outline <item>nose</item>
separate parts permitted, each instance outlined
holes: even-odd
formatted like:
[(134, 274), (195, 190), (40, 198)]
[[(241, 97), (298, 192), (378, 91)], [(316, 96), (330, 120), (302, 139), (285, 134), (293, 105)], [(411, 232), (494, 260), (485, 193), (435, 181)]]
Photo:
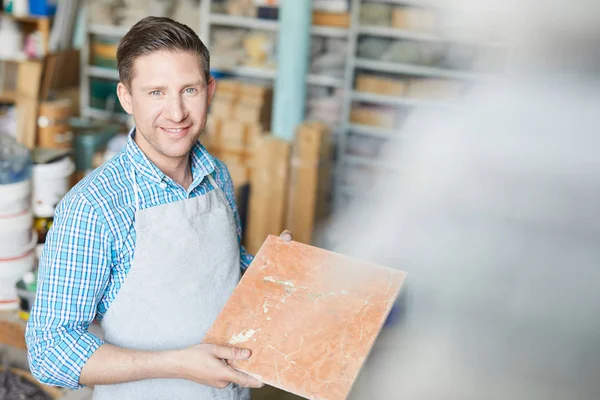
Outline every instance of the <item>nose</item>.
[(177, 95), (176, 96), (172, 96), (167, 99), (167, 103), (165, 109), (165, 117), (174, 122), (181, 122), (187, 118), (187, 111), (183, 100), (181, 96)]

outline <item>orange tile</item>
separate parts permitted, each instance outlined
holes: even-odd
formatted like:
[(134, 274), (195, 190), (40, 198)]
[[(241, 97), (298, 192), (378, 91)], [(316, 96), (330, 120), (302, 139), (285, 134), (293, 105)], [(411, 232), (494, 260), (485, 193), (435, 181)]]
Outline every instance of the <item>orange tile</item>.
[(251, 360), (232, 363), (233, 367), (258, 378), (265, 383), (306, 398), (335, 400), (346, 398), (398, 294), (406, 275), (404, 272), (365, 262), (296, 242), (287, 243), (275, 236), (269, 236), (206, 337), (205, 342), (252, 349)]

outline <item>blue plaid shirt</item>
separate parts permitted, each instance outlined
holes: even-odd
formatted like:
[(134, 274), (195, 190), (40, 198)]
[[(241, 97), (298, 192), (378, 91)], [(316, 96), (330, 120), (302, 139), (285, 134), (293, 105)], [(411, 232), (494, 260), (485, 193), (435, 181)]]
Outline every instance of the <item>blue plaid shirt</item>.
[(71, 388), (80, 388), (79, 379), (83, 366), (103, 341), (87, 331), (94, 318), (100, 321), (118, 293), (128, 273), (134, 254), (136, 237), (134, 228), (135, 198), (132, 177), (133, 168), (140, 190), (139, 195), (140, 209), (147, 208), (204, 194), (213, 189), (206, 176), (211, 174), (217, 184), (224, 192), (233, 210), (237, 223), (242, 269), (248, 268), (252, 258), (241, 244), (241, 224), (235, 201), (232, 180), (225, 165), (210, 155), (199, 142), (191, 151), (193, 182), (187, 191), (163, 173), (146, 157), (133, 140), (136, 130), (132, 130), (124, 150), (85, 178), (68, 193), (57, 207), (53, 225), (49, 232), (39, 265), (38, 291), (26, 329), (29, 362), (32, 373), (38, 380), (46, 384)]

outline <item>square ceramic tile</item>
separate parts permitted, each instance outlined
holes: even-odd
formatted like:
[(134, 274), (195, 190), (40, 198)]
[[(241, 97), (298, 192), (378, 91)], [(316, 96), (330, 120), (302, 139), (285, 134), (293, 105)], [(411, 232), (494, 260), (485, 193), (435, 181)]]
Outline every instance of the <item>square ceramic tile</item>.
[(296, 242), (285, 242), (276, 236), (269, 236), (206, 337), (206, 342), (252, 349), (252, 358), (232, 364), (234, 368), (256, 377), (264, 383), (307, 398), (334, 400), (346, 398), (398, 294), (405, 277), (404, 272), (365, 262)]

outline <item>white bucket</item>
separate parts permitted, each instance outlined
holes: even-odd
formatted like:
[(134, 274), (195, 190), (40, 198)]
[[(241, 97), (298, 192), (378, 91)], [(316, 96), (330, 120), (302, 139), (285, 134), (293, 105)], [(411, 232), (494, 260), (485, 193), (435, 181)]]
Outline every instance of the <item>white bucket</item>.
[(5, 258), (11, 258), (20, 256), (29, 251), (32, 247), (32, 241), (33, 237), (32, 233), (33, 217), (31, 211), (27, 211), (10, 217), (0, 217), (0, 259)]
[(32, 270), (34, 267), (35, 256), (34, 256), (33, 247), (29, 252), (16, 258), (6, 259), (0, 259), (0, 309), (4, 310), (11, 309), (18, 309), (19, 305), (19, 300), (16, 288), (17, 283), (27, 272)]
[(17, 183), (0, 185), (0, 218), (13, 215), (19, 214), (30, 209), (31, 201), (31, 179)]
[(56, 162), (47, 164), (37, 164), (33, 166), (33, 191), (32, 196), (33, 198), (32, 207), (34, 215), (41, 218), (49, 218), (54, 216), (55, 208), (64, 196), (69, 190), (69, 179), (76, 167), (69, 157), (65, 157)]

